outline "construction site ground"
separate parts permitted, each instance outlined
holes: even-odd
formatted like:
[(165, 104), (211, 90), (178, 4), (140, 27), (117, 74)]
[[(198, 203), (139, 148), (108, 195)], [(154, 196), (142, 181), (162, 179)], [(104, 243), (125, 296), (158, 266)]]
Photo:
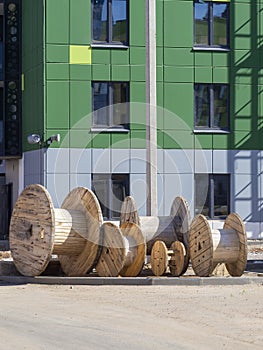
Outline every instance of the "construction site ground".
[[(263, 349), (263, 259), (261, 247), (250, 247), (247, 268), (243, 276), (238, 278), (216, 276), (207, 278), (196, 277), (189, 268), (185, 277), (173, 278), (168, 275), (160, 278), (152, 276), (146, 271), (142, 277), (135, 279), (89, 277), (85, 278), (66, 278), (62, 276), (43, 276), (31, 279), (17, 275), (0, 276), (0, 296), (1, 300), (0, 319), (1, 349), (89, 349), (93, 350), (106, 349), (206, 349)], [(8, 261), (8, 255), (3, 259)]]

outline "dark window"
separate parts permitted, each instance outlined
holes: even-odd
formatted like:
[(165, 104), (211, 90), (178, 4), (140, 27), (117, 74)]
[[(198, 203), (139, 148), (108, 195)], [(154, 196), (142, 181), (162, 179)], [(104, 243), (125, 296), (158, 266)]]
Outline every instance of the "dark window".
[(92, 0), (92, 11), (93, 15), (92, 26), (93, 43), (106, 44), (117, 44), (128, 45), (128, 8), (129, 0)]
[(101, 206), (102, 212), (104, 219), (119, 219), (122, 203), (125, 197), (129, 195), (129, 174), (92, 174), (92, 188), (98, 199)]
[(2, 82), (0, 82), (0, 155), (3, 155), (4, 153), (4, 104), (3, 91)]
[(210, 129), (229, 130), (229, 86), (224, 84), (195, 84), (195, 129)]
[(206, 1), (200, 0), (194, 0), (194, 10), (195, 32), (195, 40), (194, 42), (195, 46), (214, 47), (229, 48), (229, 3), (225, 2)]
[(223, 174), (195, 174), (195, 214), (202, 214), (212, 219), (217, 218), (223, 218), (229, 214), (230, 210), (230, 176)]
[(3, 5), (1, 2), (0, 7), (0, 80), (3, 80), (3, 57), (4, 59), (3, 54), (3, 32), (4, 34), (3, 25)]
[(124, 82), (92, 82), (93, 100), (93, 127), (106, 128), (129, 129), (129, 102), (129, 94), (128, 83)]

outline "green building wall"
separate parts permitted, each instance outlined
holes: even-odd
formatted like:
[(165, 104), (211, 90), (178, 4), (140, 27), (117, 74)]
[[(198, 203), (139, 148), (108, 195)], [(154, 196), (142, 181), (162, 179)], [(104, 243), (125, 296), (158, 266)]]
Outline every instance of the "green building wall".
[[(170, 117), (166, 118), (160, 111), (158, 115), (158, 146), (165, 149), (184, 148), (194, 148), (197, 139), (203, 149), (261, 149), (262, 120), (262, 50), (260, 37), (263, 33), (261, 14), (263, 1), (230, 1), (230, 48), (229, 52), (199, 51), (193, 50), (193, 1), (181, 0), (156, 0), (157, 14), (157, 102), (159, 106), (170, 111), (183, 119), (192, 132), (194, 128), (194, 96), (193, 83), (229, 83), (231, 91), (230, 120), (230, 134), (189, 134), (189, 130), (179, 130)], [(145, 102), (145, 67), (146, 63), (145, 44), (145, 6), (142, 0), (130, 0), (130, 44), (128, 49), (112, 49), (92, 47), (91, 64), (70, 64), (70, 46), (91, 46), (91, 10), (90, 1), (82, 0), (23, 0), (23, 71), (25, 79), (25, 89), (23, 93), (23, 115), (24, 135), (33, 131), (43, 134), (45, 139), (55, 131), (64, 136), (82, 118), (92, 112), (91, 80), (114, 81), (130, 81), (130, 102)], [(88, 147), (111, 147), (115, 139), (123, 139), (127, 146), (136, 147), (131, 139), (142, 139), (141, 147), (145, 138), (144, 115), (134, 115), (131, 108), (131, 133), (118, 135), (105, 134), (97, 136), (92, 144), (88, 143)], [(173, 139), (172, 134), (183, 141), (179, 146)], [(91, 121), (85, 126), (90, 134)], [(31, 149), (24, 141), (24, 150)], [(187, 133), (187, 144), (183, 143)]]
[[(146, 49), (145, 26), (145, 0), (130, 0), (129, 48), (99, 48), (91, 45), (91, 6), (89, 0), (23, 0), (23, 68), (24, 80), (23, 103), (23, 135), (24, 153), (40, 150), (43, 145), (29, 145), (26, 141), (26, 136), (31, 133), (40, 133), (46, 141), (50, 135), (59, 133), (62, 139), (60, 144), (52, 143), (49, 150), (57, 147), (97, 149), (119, 149), (144, 150), (146, 146), (145, 110), (146, 94)], [(198, 50), (193, 49), (193, 32), (194, 24), (192, 0), (156, 0), (157, 34), (157, 103), (158, 147), (161, 152), (177, 150), (193, 152), (193, 158), (197, 151), (202, 149), (213, 157), (215, 151), (225, 151), (227, 155), (228, 172), (232, 172), (235, 179), (235, 164), (240, 164), (241, 158), (239, 152), (244, 150), (260, 152), (254, 159), (251, 155), (251, 170), (240, 169), (238, 175), (249, 175), (243, 187), (253, 185), (248, 198), (242, 197), (240, 203), (246, 199), (248, 207), (257, 210), (257, 215), (251, 220), (261, 224), (263, 215), (259, 209), (263, 196), (263, 184), (259, 175), (263, 166), (261, 158), (262, 140), (263, 101), (262, 94), (262, 69), (263, 65), (262, 46), (263, 29), (262, 20), (263, 0), (259, 1), (230, 0), (230, 51)], [(92, 96), (91, 81), (129, 81), (131, 106), (130, 117), (131, 127), (129, 133), (91, 133)], [(228, 83), (230, 87), (230, 132), (221, 133), (209, 132), (203, 133), (194, 131), (194, 83)], [(238, 187), (233, 180), (231, 195), (234, 209), (238, 209)], [(78, 48), (87, 54), (86, 62), (76, 63), (74, 53)], [(43, 156), (43, 172), (48, 176), (47, 159)], [(196, 167), (186, 173), (192, 183)], [(175, 115), (184, 121), (178, 124)], [(167, 176), (164, 165), (162, 172), (163, 176)], [(32, 178), (27, 167), (28, 181)], [(161, 186), (157, 191), (167, 193)], [(193, 193), (193, 182), (188, 190)], [(254, 205), (251, 198), (256, 198)], [(212, 163), (219, 161), (213, 158)]]
[(26, 151), (30, 149), (25, 136), (33, 132), (42, 135), (44, 132), (44, 122), (45, 118), (44, 109), (45, 82), (44, 75), (44, 38), (43, 34), (44, 22), (44, 9), (42, 0), (23, 0), (22, 7), (22, 62), (23, 66), (22, 70), (23, 76), (22, 99), (23, 121), (23, 150)]

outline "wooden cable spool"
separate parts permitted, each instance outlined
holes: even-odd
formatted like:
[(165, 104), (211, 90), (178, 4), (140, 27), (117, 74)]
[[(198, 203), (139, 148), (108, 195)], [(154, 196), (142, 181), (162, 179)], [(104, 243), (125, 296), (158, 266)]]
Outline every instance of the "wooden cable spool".
[(163, 241), (157, 240), (154, 244), (152, 248), (150, 262), (153, 273), (157, 276), (162, 276), (167, 272), (168, 266), (170, 271), (171, 275), (177, 277), (181, 275), (183, 271), (185, 262), (186, 252), (184, 244), (179, 241), (176, 241), (172, 243), (169, 250), (166, 245)]
[(188, 205), (185, 199), (179, 196), (175, 198), (172, 204), (170, 212), (170, 216), (160, 216), (156, 217), (152, 216), (139, 216), (134, 199), (130, 196), (127, 196), (124, 201), (121, 209), (120, 224), (129, 223), (134, 223), (140, 226), (146, 241), (147, 247), (147, 254), (150, 255), (154, 244), (157, 240), (164, 242), (168, 249), (170, 248), (173, 242), (178, 241), (183, 242), (186, 252), (184, 260), (184, 267), (182, 271), (182, 275), (186, 271), (189, 264), (189, 239), (190, 217), (190, 213)]
[(101, 231), (103, 239), (103, 245), (96, 269), (97, 273), (102, 277), (115, 277), (119, 275), (126, 277), (135, 277), (139, 275), (143, 267), (146, 253), (146, 246), (144, 238), (140, 228), (138, 225), (131, 223), (126, 223), (118, 227), (112, 222), (105, 222), (101, 227)]
[(194, 272), (199, 276), (203, 277), (210, 276), (217, 264), (224, 263), (228, 271), (231, 276), (240, 276), (243, 274), (247, 261), (247, 240), (245, 227), (243, 222), (239, 215), (235, 213), (232, 213), (227, 216), (223, 229), (211, 229), (210, 225), (207, 219), (201, 214), (196, 216), (191, 224), (189, 241), (190, 245), (190, 256)]
[(82, 276), (89, 272), (93, 267), (97, 260), (101, 247), (100, 228), (103, 220), (99, 203), (93, 192), (86, 188), (80, 187), (71, 191), (64, 201), (61, 209), (55, 209), (53, 205), (52, 200), (47, 190), (43, 186), (35, 184), (25, 188), (19, 197), (16, 203), (11, 217), (9, 238), (10, 242), (10, 248), (15, 266), (22, 275), (31, 276), (36, 276), (41, 274), (46, 268), (51, 258), (52, 254), (58, 255), (62, 268), (66, 275), (71, 276)]

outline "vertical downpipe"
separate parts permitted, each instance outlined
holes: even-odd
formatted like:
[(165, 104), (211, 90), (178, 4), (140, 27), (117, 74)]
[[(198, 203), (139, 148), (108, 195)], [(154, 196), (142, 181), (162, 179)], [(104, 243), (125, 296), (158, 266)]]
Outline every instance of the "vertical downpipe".
[(156, 0), (146, 0), (146, 158), (147, 166), (146, 164), (147, 200), (147, 216), (158, 216), (157, 197), (157, 131), (156, 94)]

